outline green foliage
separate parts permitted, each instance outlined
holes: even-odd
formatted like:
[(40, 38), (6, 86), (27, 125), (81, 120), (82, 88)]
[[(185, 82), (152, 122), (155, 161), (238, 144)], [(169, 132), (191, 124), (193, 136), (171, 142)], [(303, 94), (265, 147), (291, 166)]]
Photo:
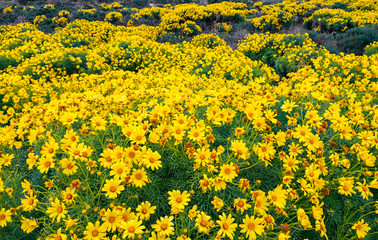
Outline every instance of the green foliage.
[(364, 26), (366, 27), (348, 29), (345, 33), (341, 33), (336, 35), (336, 39), (338, 48), (343, 52), (348, 53), (356, 53), (354, 54), (359, 55), (363, 54), (365, 47), (370, 44), (376, 41), (378, 41), (378, 26)]
[(341, 9), (348, 12), (352, 11), (354, 9), (350, 9), (348, 6), (348, 4), (340, 2), (336, 2), (332, 7), (336, 9)]
[(17, 66), (19, 63), (19, 61), (9, 56), (0, 55), (0, 70), (3, 70), (11, 66), (12, 67)]
[(87, 69), (86, 58), (87, 53), (83, 52), (78, 52), (76, 53), (69, 53), (63, 56), (63, 58), (58, 60), (58, 61), (52, 63), (53, 68), (60, 69), (64, 71), (69, 75), (70, 75), (84, 71)]
[(364, 54), (368, 56), (370, 56), (378, 53), (378, 44), (374, 44), (376, 45), (370, 45), (366, 47)]

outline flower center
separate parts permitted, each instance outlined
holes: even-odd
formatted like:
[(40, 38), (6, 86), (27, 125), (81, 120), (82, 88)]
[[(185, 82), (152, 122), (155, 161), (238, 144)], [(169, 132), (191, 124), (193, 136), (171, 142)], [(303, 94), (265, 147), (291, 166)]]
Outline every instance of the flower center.
[(129, 232), (132, 233), (135, 231), (135, 227), (134, 226), (130, 226), (128, 229)]
[(200, 224), (202, 227), (206, 227), (207, 226), (207, 222), (204, 220), (202, 220)]
[(135, 176), (135, 178), (139, 180), (142, 179), (142, 174), (141, 173), (137, 173)]
[(248, 225), (248, 229), (253, 230), (255, 227), (256, 226), (252, 223), (249, 223)]
[(261, 206), (261, 202), (258, 200), (257, 202), (256, 200), (256, 205), (254, 206), (259, 207)]
[(93, 230), (92, 233), (93, 238), (94, 237), (98, 236), (98, 231), (97, 230)]
[(229, 227), (228, 223), (224, 223), (223, 225), (223, 229), (226, 230), (229, 228)]
[(275, 201), (277, 201), (277, 196), (272, 196), (272, 200)]
[(57, 213), (62, 213), (63, 209), (60, 205), (58, 208), (57, 206)]
[(208, 180), (204, 180), (203, 185), (204, 186), (208, 186), (209, 185), (209, 181)]
[(147, 210), (145, 209), (143, 209), (142, 212), (143, 214), (147, 214)]
[(181, 203), (182, 202), (182, 198), (181, 197), (177, 197), (176, 200), (177, 203)]
[(238, 204), (239, 207), (243, 207), (244, 206), (244, 202), (243, 201), (239, 201)]
[(47, 161), (46, 163), (45, 161), (45, 167), (49, 168), (51, 166), (51, 162)]
[(226, 168), (225, 171), (226, 174), (230, 174), (231, 173), (231, 169), (230, 168)]
[(6, 216), (4, 214), (0, 214), (0, 220), (4, 220)]
[(110, 189), (111, 192), (115, 192), (116, 191), (116, 187), (115, 186), (111, 186)]
[(168, 226), (167, 225), (166, 223), (162, 223), (161, 225), (161, 229), (164, 230), (166, 230)]
[(110, 217), (109, 218), (109, 222), (111, 223), (115, 222), (115, 218), (116, 217), (112, 216)]
[(66, 196), (66, 200), (67, 199), (69, 200), (73, 198), (72, 194), (67, 194)]

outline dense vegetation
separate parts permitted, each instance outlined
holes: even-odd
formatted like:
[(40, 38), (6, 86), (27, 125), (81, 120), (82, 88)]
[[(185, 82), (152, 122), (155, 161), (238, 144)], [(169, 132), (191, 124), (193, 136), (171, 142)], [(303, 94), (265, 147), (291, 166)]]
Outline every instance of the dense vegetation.
[(242, 1), (224, 2), (216, 1), (189, 3), (182, 1), (156, 1), (153, 7), (146, 1), (70, 4), (23, 1), (2, 8), (0, 33), (0, 239), (95, 239), (281, 239), (376, 239), (378, 235), (378, 175), (377, 166), (378, 146), (378, 41), (377, 37), (378, 3), (366, 0), (352, 1), (346, 0), (298, 1), (279, 1), (251, 2)]

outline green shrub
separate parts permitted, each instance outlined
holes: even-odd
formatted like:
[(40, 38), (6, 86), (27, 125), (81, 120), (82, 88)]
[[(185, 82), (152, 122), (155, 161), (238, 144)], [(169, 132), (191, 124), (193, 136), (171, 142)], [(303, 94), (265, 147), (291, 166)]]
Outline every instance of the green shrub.
[(374, 54), (377, 54), (378, 52), (378, 42), (374, 42), (374, 43), (366, 47), (365, 50), (364, 54), (368, 56), (370, 56)]
[(6, 56), (0, 55), (0, 70), (3, 70), (11, 66), (13, 66), (13, 67), (18, 65), (19, 63), (20, 62), (15, 59), (8, 56)]
[(354, 9), (350, 9), (348, 6), (348, 4), (340, 2), (338, 2), (333, 5), (331, 6), (336, 9), (341, 9), (348, 12), (350, 12)]
[(202, 34), (197, 36), (192, 39), (191, 44), (197, 47), (200, 46), (207, 48), (214, 48), (218, 46), (226, 46), (226, 42), (218, 36), (217, 36), (213, 34)]
[(353, 53), (357, 55), (362, 55), (366, 46), (378, 40), (378, 26), (369, 26), (353, 28), (348, 30), (344, 33), (340, 33), (336, 35), (336, 39), (338, 48), (343, 52), (348, 53)]

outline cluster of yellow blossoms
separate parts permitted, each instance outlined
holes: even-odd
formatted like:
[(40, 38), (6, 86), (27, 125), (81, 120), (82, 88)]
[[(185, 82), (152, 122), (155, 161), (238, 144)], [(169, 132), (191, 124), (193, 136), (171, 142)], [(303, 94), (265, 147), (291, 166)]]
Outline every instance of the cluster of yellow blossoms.
[[(77, 20), (52, 34), (45, 34), (29, 23), (1, 27), (0, 64), (0, 233), (8, 238), (89, 240), (146, 239), (273, 239), (286, 240), (291, 238), (312, 239), (376, 237), (378, 233), (378, 202), (377, 198), (378, 180), (377, 160), (378, 150), (378, 54), (357, 56), (331, 53), (317, 46), (307, 35), (250, 34), (233, 50), (215, 34), (200, 34), (188, 42), (176, 44), (156, 42), (162, 26), (115, 26), (107, 22)], [(166, 7), (156, 13), (162, 18), (171, 11), (184, 14), (180, 7)], [(283, 78), (276, 72), (285, 64), (296, 67), (287, 69)], [(194, 10), (188, 13), (194, 20)]]
[[(206, 5), (188, 4), (182, 4), (174, 6), (166, 5), (163, 7), (157, 7), (145, 8), (138, 10), (131, 16), (136, 20), (143, 18), (152, 18), (160, 21), (159, 25), (160, 31), (164, 34), (169, 32), (180, 31), (188, 35), (193, 32), (184, 31), (188, 24), (192, 24), (201, 32), (202, 30), (200, 24), (204, 27), (211, 28), (218, 24), (222, 24), (222, 22), (233, 21), (244, 21), (248, 15), (252, 14), (257, 10), (248, 10), (246, 4), (242, 3), (226, 2), (218, 3)], [(224, 31), (230, 31), (227, 26)]]

